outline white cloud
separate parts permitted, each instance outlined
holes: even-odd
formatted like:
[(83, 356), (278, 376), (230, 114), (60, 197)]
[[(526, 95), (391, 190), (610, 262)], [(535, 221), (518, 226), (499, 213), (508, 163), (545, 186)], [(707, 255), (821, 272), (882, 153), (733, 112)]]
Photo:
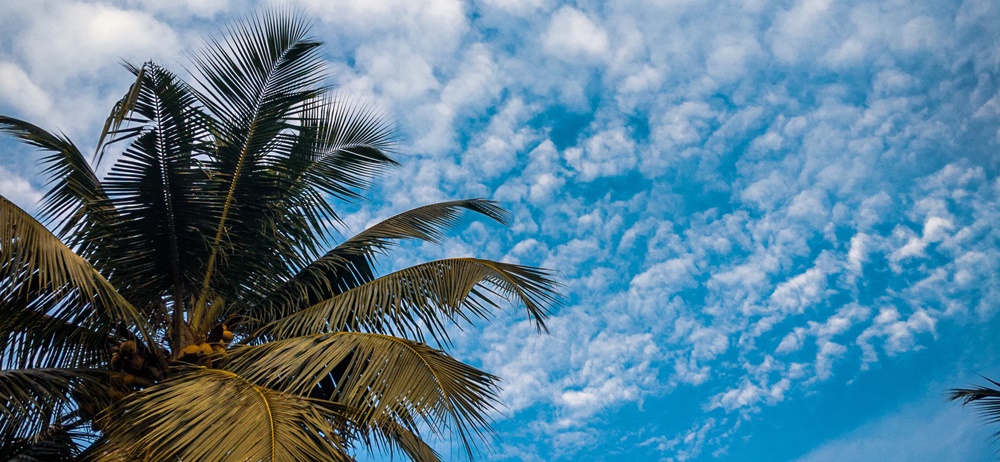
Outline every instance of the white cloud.
[(765, 178), (759, 180), (749, 185), (741, 192), (740, 197), (744, 202), (751, 203), (763, 210), (771, 210), (778, 204), (793, 190), (793, 182), (784, 175), (777, 171), (773, 171)]
[(901, 29), (901, 33), (898, 37), (898, 45), (903, 49), (911, 52), (937, 48), (941, 45), (942, 40), (948, 39), (940, 33), (937, 23), (934, 18), (927, 16), (921, 16), (909, 20)]
[(509, 12), (522, 15), (535, 12), (547, 6), (551, 2), (547, 0), (481, 0), (481, 3)]
[(783, 311), (787, 313), (799, 314), (820, 300), (826, 287), (826, 280), (827, 276), (820, 268), (811, 268), (804, 273), (800, 274), (777, 286), (770, 297), (770, 302)]
[[(122, 60), (137, 64), (152, 59), (165, 63), (176, 61), (184, 47), (176, 30), (147, 12), (121, 8), (101, 3), (47, 1), (25, 3), (5, 10), (4, 30), (10, 32), (5, 41), (10, 47), (0, 52), (0, 60), (3, 64), (4, 83), (0, 85), (0, 100), (12, 105), (3, 112), (13, 109), (39, 126), (64, 131), (83, 147), (96, 140), (97, 128), (92, 127), (105, 119), (113, 104), (123, 95), (133, 77), (119, 65)], [(27, 97), (37, 98), (36, 102), (26, 101)]]
[(664, 116), (662, 125), (657, 128), (657, 135), (662, 137), (665, 141), (669, 141), (677, 145), (687, 145), (702, 140), (708, 124), (708, 120), (717, 115), (708, 104), (700, 101), (688, 101), (670, 108)]
[(771, 33), (772, 49), (777, 57), (785, 61), (793, 61), (798, 59), (805, 50), (814, 49), (821, 49), (822, 42), (817, 43), (830, 33), (832, 16), (830, 12), (832, 1), (828, 0), (798, 0), (792, 8), (779, 14), (776, 23), (772, 28)]
[(19, 66), (10, 62), (0, 62), (0, 100), (13, 109), (29, 117), (38, 118), (45, 116), (52, 107), (52, 102), (45, 90), (37, 86)]
[(571, 383), (583, 383), (581, 388), (574, 387), (561, 392), (560, 401), (566, 405), (567, 411), (576, 422), (580, 417), (594, 414), (607, 407), (614, 406), (621, 402), (635, 402), (657, 381), (655, 371), (651, 366), (651, 360), (661, 354), (650, 334), (617, 335), (602, 333), (591, 340), (579, 356), (581, 362), (577, 376), (571, 378)]
[(711, 398), (710, 403), (710, 409), (721, 408), (728, 412), (731, 412), (743, 408), (750, 408), (754, 407), (763, 400), (767, 390), (746, 380), (742, 384), (737, 387), (732, 388)]
[(935, 334), (936, 319), (925, 310), (919, 309), (912, 313), (904, 320), (898, 310), (894, 307), (881, 308), (872, 325), (864, 330), (855, 341), (863, 349), (865, 366), (869, 363), (878, 361), (878, 354), (873, 344), (873, 339), (881, 339), (885, 354), (891, 357), (910, 350), (921, 348), (916, 342), (917, 334), (928, 333)]
[(583, 148), (570, 148), (564, 152), (567, 162), (578, 172), (579, 180), (584, 182), (603, 177), (621, 175), (634, 169), (637, 163), (637, 155), (635, 143), (623, 127), (616, 127), (598, 132), (585, 140)]
[(402, 0), (374, 0), (361, 2), (348, 0), (296, 0), (292, 2), (304, 5), (311, 14), (322, 20), (321, 26), (334, 28), (347, 38), (362, 42), (377, 42), (374, 46), (385, 49), (391, 48), (394, 40), (401, 39), (411, 48), (435, 62), (448, 58), (458, 45), (462, 35), (468, 30), (468, 25), (464, 3), (457, 0), (430, 0), (418, 3)]
[(864, 233), (858, 233), (851, 238), (850, 245), (850, 249), (848, 252), (848, 261), (847, 268), (851, 273), (852, 277), (856, 277), (860, 273), (865, 262), (867, 261), (869, 249), (869, 236)]
[(562, 6), (552, 17), (548, 27), (542, 38), (544, 48), (547, 53), (559, 59), (570, 60), (581, 58), (588, 59), (599, 58), (607, 54), (610, 47), (608, 35), (601, 27), (581, 11), (569, 6)]
[(515, 168), (519, 153), (527, 149), (530, 144), (539, 141), (540, 134), (526, 126), (527, 119), (532, 115), (534, 108), (526, 103), (520, 98), (512, 98), (504, 103), (497, 113), (491, 118), (488, 127), (482, 132), (476, 134), (471, 148), (462, 154), (462, 163), (489, 178), (495, 178)]
[(199, 17), (210, 19), (233, 10), (247, 10), (252, 8), (251, 2), (247, 0), (178, 0), (167, 3), (156, 0), (129, 0), (131, 4), (140, 6), (159, 15), (166, 15), (173, 19), (184, 20), (193, 15)]
[(389, 100), (404, 103), (420, 98), (430, 91), (439, 89), (441, 85), (434, 73), (432, 65), (422, 54), (412, 48), (407, 42), (400, 40), (387, 46), (382, 43), (360, 47), (357, 53), (357, 60), (366, 77), (375, 83), (375, 90)]
[(550, 173), (541, 173), (536, 176), (529, 188), (528, 195), (532, 202), (537, 204), (549, 202), (557, 191), (565, 184), (565, 180)]
[(18, 56), (25, 61), (27, 70), (33, 79), (51, 85), (64, 86), (81, 77), (100, 78), (102, 73), (117, 67), (118, 60), (124, 59), (137, 64), (153, 58), (163, 61), (176, 57), (181, 50), (180, 39), (172, 28), (144, 12), (119, 9), (105, 4), (94, 4), (78, 2), (68, 2), (32, 18), (26, 31), (16, 42)]
[(717, 40), (718, 46), (707, 56), (707, 71), (709, 75), (722, 81), (732, 81), (744, 76), (750, 63), (764, 57), (762, 49), (755, 37), (748, 36), (740, 37), (724, 37)]
[(36, 204), (42, 199), (42, 193), (29, 183), (29, 181), (21, 177), (0, 165), (0, 194), (21, 208), (29, 212), (34, 211)]
[(649, 315), (658, 312), (663, 313), (663, 309), (671, 297), (678, 292), (695, 284), (695, 279), (691, 276), (694, 270), (693, 263), (690, 259), (677, 258), (655, 264), (645, 271), (633, 277), (630, 283), (629, 294), (630, 304), (639, 312)]

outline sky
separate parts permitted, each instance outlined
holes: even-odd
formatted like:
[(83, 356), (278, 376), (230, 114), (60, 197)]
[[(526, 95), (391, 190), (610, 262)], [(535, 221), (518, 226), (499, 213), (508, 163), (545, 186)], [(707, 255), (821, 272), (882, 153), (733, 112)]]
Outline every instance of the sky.
[[(1000, 177), (1000, 4), (994, 0), (929, 1), (736, 0), (704, 1), (406, 0), (222, 0), (18, 1), (0, 0), (0, 113), (64, 132), (79, 145), (93, 148), (110, 107), (127, 89), (131, 76), (118, 63), (153, 60), (182, 74), (186, 52), (245, 12), (280, 3), (310, 16), (340, 95), (379, 108), (399, 129), (398, 166), (380, 179), (367, 204), (341, 206), (351, 233), (415, 205), (456, 198), (483, 197), (498, 201), (516, 217), (510, 229), (473, 219), (442, 246), (408, 245), (384, 264), (389, 269), (448, 256), (476, 256), (551, 268), (560, 273), (565, 299), (549, 321), (549, 335), (537, 335), (523, 311), (512, 309), (454, 334), (456, 357), (503, 377), (505, 411), (495, 417), (500, 440), (483, 451), (484, 461), (634, 460), (945, 461), (994, 460), (989, 427), (945, 397), (948, 389), (1000, 377), (997, 330), (1000, 301)], [(4, 138), (0, 143), (0, 193), (31, 211), (45, 189), (33, 152)], [(460, 452), (439, 441), (446, 460), (460, 460)]]

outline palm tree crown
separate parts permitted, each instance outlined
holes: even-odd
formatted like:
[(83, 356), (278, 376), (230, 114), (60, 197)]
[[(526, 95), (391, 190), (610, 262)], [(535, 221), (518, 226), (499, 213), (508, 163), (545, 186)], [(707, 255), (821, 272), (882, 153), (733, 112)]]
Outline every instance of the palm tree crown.
[[(455, 360), (441, 349), (449, 345), (447, 326), (489, 316), (501, 298), (522, 305), (540, 331), (558, 296), (553, 275), (548, 270), (473, 258), (446, 258), (382, 275), (376, 274), (375, 259), (403, 239), (438, 242), (466, 210), (506, 224), (511, 217), (491, 201), (472, 199), (431, 204), (394, 216), (334, 246), (339, 218), (329, 199), (356, 200), (378, 173), (391, 164), (392, 131), (371, 110), (334, 99), (323, 85), (326, 74), (306, 22), (293, 15), (268, 12), (237, 22), (222, 39), (210, 39), (193, 57), (193, 78), (186, 82), (153, 62), (128, 67), (136, 81), (107, 117), (92, 163), (69, 139), (18, 119), (0, 116), (0, 129), (46, 152), (42, 163), (51, 182), (38, 214), (48, 227), (0, 195), (0, 459), (37, 460), (266, 461), (348, 460), (359, 450), (400, 453), (414, 460), (438, 460), (424, 435), (452, 436), (472, 458), (479, 440), (490, 438), (489, 416), (498, 406), (497, 377)], [(94, 170), (112, 148), (117, 159), (103, 178)]]

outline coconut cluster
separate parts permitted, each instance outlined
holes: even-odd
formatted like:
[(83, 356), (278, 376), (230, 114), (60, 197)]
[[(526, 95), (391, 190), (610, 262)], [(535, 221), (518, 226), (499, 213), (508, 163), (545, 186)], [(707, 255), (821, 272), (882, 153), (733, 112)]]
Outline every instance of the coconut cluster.
[[(93, 429), (100, 431), (108, 417), (104, 411), (137, 389), (148, 387), (162, 379), (164, 372), (167, 368), (170, 355), (160, 347), (159, 351), (129, 338), (111, 347), (112, 354), (109, 364), (110, 373), (98, 382), (82, 381), (76, 384), (70, 392), (77, 405), (77, 414), (82, 418), (90, 421)], [(181, 350), (177, 360), (209, 367), (227, 357), (227, 347), (234, 339), (234, 333), (224, 324), (215, 327), (206, 337), (201, 337), (204, 341), (188, 345)]]
[[(120, 376), (123, 383), (128, 386), (148, 386), (162, 378), (163, 372), (161, 366), (147, 358), (155, 356), (145, 348), (141, 348), (135, 340), (126, 340), (112, 348), (113, 353), (110, 362), (111, 370), (123, 372)], [(113, 377), (118, 375), (114, 373)]]
[(99, 381), (82, 381), (74, 386), (70, 393), (77, 405), (77, 414), (82, 418), (90, 421), (92, 429), (100, 431), (108, 419), (105, 411), (137, 388), (148, 387), (162, 378), (165, 364), (161, 365), (156, 359), (156, 353), (134, 340), (125, 340), (112, 347), (112, 354), (109, 364), (110, 372)]
[(215, 332), (210, 333), (208, 338), (205, 342), (195, 343), (188, 345), (182, 349), (179, 356), (179, 360), (190, 363), (197, 364), (207, 367), (211, 367), (213, 362), (223, 359), (227, 356), (227, 346), (233, 340), (234, 336), (233, 332), (229, 330), (228, 326), (222, 324), (221, 329), (217, 328)]

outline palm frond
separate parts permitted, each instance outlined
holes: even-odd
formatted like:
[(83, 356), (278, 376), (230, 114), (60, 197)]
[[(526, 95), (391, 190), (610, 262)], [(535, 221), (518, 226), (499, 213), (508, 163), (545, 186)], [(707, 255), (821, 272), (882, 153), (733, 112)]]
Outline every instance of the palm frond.
[(99, 401), (101, 396), (108, 396), (112, 387), (108, 382), (109, 372), (87, 369), (44, 368), (0, 370), (0, 417), (0, 436), (13, 440), (30, 438), (54, 424), (60, 424), (59, 420), (62, 415), (75, 407), (75, 399), (70, 393), (75, 389), (81, 387), (89, 387), (88, 397)]
[[(494, 315), (503, 300), (524, 307), (539, 331), (559, 299), (554, 273), (544, 269), (471, 258), (434, 261), (377, 277), (375, 260), (403, 239), (440, 243), (467, 210), (509, 225), (510, 215), (490, 200), (474, 199), (433, 204), (393, 216), (329, 250), (341, 221), (330, 199), (357, 201), (381, 170), (391, 165), (395, 134), (383, 116), (366, 106), (328, 96), (323, 62), (304, 16), (271, 10), (244, 19), (192, 55), (194, 78), (190, 84), (151, 62), (125, 66), (136, 79), (105, 120), (91, 164), (68, 138), (17, 119), (0, 116), (0, 130), (48, 152), (41, 159), (51, 187), (42, 203), (42, 217), (53, 231), (0, 195), (0, 460), (153, 461), (349, 461), (353, 452), (366, 449), (419, 461), (437, 462), (441, 458), (423, 438), (452, 436), (472, 459), (479, 444), (495, 435), (489, 423), (499, 404), (498, 378), (453, 358), (435, 347), (450, 344), (446, 328)], [(103, 180), (93, 172), (113, 144), (120, 155)]]
[[(363, 446), (372, 456), (393, 458), (398, 454), (402, 454), (410, 460), (416, 462), (440, 462), (440, 454), (424, 440), (416, 429), (412, 418), (404, 419), (388, 417), (374, 421), (369, 419), (366, 423), (361, 415), (357, 419), (368, 425), (356, 425), (355, 445)], [(346, 417), (350, 418), (351, 414), (347, 413)]]
[(8, 132), (28, 144), (50, 152), (40, 160), (49, 179), (49, 189), (45, 195), (40, 209), (43, 219), (53, 225), (57, 235), (85, 255), (101, 241), (94, 239), (94, 227), (100, 229), (101, 225), (114, 218), (115, 213), (98, 178), (80, 150), (65, 135), (56, 135), (25, 121), (0, 115), (0, 131)]
[(120, 322), (137, 330), (138, 334), (148, 340), (149, 336), (144, 314), (137, 310), (117, 292), (104, 276), (89, 263), (70, 249), (35, 219), (4, 197), (0, 196), (0, 286), (4, 287), (3, 293), (5, 302), (22, 299), (27, 296), (36, 299), (42, 299), (46, 296), (55, 297), (55, 303), (42, 303), (48, 310), (45, 314), (56, 320), (97, 331), (109, 331)]
[(11, 462), (74, 462), (76, 458), (82, 451), (81, 442), (86, 439), (86, 435), (80, 432), (74, 432), (70, 427), (55, 425), (44, 430), (35, 438), (28, 438), (17, 440), (1, 439), (4, 443), (0, 448), (0, 460)]
[(129, 121), (139, 132), (110, 171), (103, 184), (119, 215), (110, 234), (111, 240), (101, 247), (98, 255), (110, 267), (113, 280), (127, 298), (140, 306), (146, 306), (169, 292), (178, 300), (185, 287), (197, 286), (201, 275), (198, 266), (185, 263), (203, 261), (208, 253), (204, 235), (213, 232), (215, 206), (210, 195), (203, 194), (209, 176), (197, 166), (194, 158), (207, 150), (208, 132), (206, 118), (196, 105), (197, 101), (186, 85), (169, 72), (152, 63), (133, 70), (141, 76), (138, 93), (129, 114)]
[[(963, 406), (972, 405), (976, 407), (976, 411), (985, 422), (992, 424), (1000, 422), (1000, 383), (985, 377), (982, 377), (993, 385), (991, 386), (976, 386), (972, 388), (961, 388), (949, 390), (949, 400), (960, 401)], [(992, 435), (996, 439), (1000, 439), (1000, 430)]]
[(370, 188), (370, 180), (382, 171), (385, 167), (398, 164), (387, 154), (392, 153), (395, 137), (394, 131), (384, 117), (365, 106), (341, 99), (325, 99), (307, 114), (307, 123), (316, 126), (318, 142), (315, 148), (317, 152), (308, 168), (302, 170), (302, 179), (321, 192), (343, 199), (357, 199), (361, 197), (356, 190)]
[(380, 222), (349, 239), (301, 270), (296, 275), (270, 294), (252, 313), (253, 318), (268, 321), (283, 317), (305, 306), (310, 306), (375, 279), (375, 258), (399, 240), (416, 239), (439, 244), (446, 231), (454, 228), (459, 224), (463, 209), (476, 212), (506, 225), (510, 220), (509, 214), (494, 202), (481, 199), (469, 199), (436, 203), (416, 208), (396, 215)]
[(322, 406), (316, 406), (311, 400), (259, 386), (232, 372), (216, 369), (198, 368), (176, 373), (173, 377), (126, 398), (119, 407), (109, 412), (106, 441), (95, 443), (102, 446), (93, 451), (95, 460), (102, 460), (100, 454), (106, 451), (119, 459), (126, 453), (128, 460), (163, 461), (188, 460), (220, 461), (224, 460), (283, 461), (348, 461), (340, 432)]
[(403, 417), (412, 416), (438, 434), (448, 431), (457, 434), (470, 459), (474, 456), (477, 440), (485, 440), (491, 435), (490, 416), (498, 407), (498, 378), (454, 359), (441, 351), (411, 340), (378, 334), (353, 332), (339, 332), (283, 339), (256, 346), (245, 346), (234, 349), (225, 367), (262, 386), (300, 395), (310, 395), (320, 380), (333, 375), (335, 389), (329, 399), (359, 412), (358, 423), (363, 426), (372, 422), (385, 422)]
[[(108, 361), (111, 356), (111, 350), (117, 338), (109, 333), (79, 326), (75, 323), (46, 314), (63, 301), (52, 296), (44, 296), (28, 300), (23, 297), (13, 297), (8, 293), (0, 293), (0, 368), (48, 367), (81, 368), (95, 367)], [(98, 322), (96, 327), (107, 326)]]
[[(141, 94), (146, 78), (146, 71), (153, 63), (149, 62), (139, 68), (125, 62), (124, 67), (134, 74), (136, 79), (127, 92), (114, 106), (106, 121), (99, 137), (95, 154), (95, 164), (99, 165), (111, 143), (132, 137), (140, 132), (142, 128), (135, 128), (123, 130), (120, 125), (128, 119), (128, 115), (133, 112)], [(109, 135), (113, 136), (109, 143), (104, 143)]]
[(426, 335), (438, 341), (449, 342), (445, 322), (470, 321), (472, 317), (485, 318), (498, 306), (490, 296), (495, 295), (523, 305), (539, 330), (545, 330), (544, 319), (548, 316), (551, 306), (557, 303), (556, 282), (550, 273), (541, 269), (506, 263), (470, 258), (457, 258), (429, 262), (388, 274), (273, 322), (261, 329), (260, 335), (277, 338), (345, 330), (377, 332), (405, 336), (423, 341)]
[[(295, 263), (297, 255), (308, 257), (299, 267), (318, 256), (319, 245), (328, 243), (335, 226), (341, 224), (340, 219), (329, 200), (330, 196), (350, 200), (360, 198), (357, 190), (369, 187), (372, 178), (387, 166), (396, 164), (387, 154), (392, 149), (393, 133), (381, 117), (364, 107), (354, 105), (335, 99), (322, 97), (310, 102), (295, 136), (292, 147), (287, 153), (273, 152), (267, 159), (270, 177), (269, 188), (258, 187), (255, 191), (257, 196), (253, 208), (244, 207), (241, 213), (242, 219), (252, 223), (263, 222), (264, 226), (255, 226), (248, 229), (274, 229), (279, 233), (254, 233), (236, 235), (243, 247), (255, 248), (266, 247), (283, 256), (288, 263)], [(230, 261), (230, 265), (244, 263), (257, 267), (259, 256), (252, 253), (248, 255), (241, 253), (239, 261)], [(268, 291), (275, 287), (266, 287), (261, 290)]]
[(416, 433), (402, 425), (393, 421), (389, 421), (376, 428), (384, 432), (390, 445), (396, 446), (411, 460), (415, 462), (440, 462), (440, 455)]
[[(217, 122), (213, 128), (216, 139), (216, 146), (207, 165), (214, 173), (222, 206), (216, 218), (215, 235), (211, 242), (211, 252), (205, 267), (197, 305), (204, 303), (219, 259), (235, 254), (231, 243), (241, 244), (237, 233), (273, 233), (272, 229), (262, 229), (250, 217), (255, 214), (267, 214), (268, 210), (259, 211), (254, 207), (260, 191), (274, 186), (268, 156), (279, 155), (283, 157), (295, 146), (295, 133), (303, 126), (305, 113), (323, 90), (319, 85), (323, 77), (323, 63), (315, 49), (320, 43), (307, 38), (309, 26), (305, 20), (270, 12), (254, 17), (249, 17), (230, 28), (224, 43), (214, 39), (193, 59), (200, 75), (195, 77), (201, 87), (200, 100)], [(230, 292), (246, 287), (239, 274), (231, 274)], [(268, 269), (283, 272), (281, 267), (272, 263)], [(269, 258), (262, 263), (270, 263), (275, 259)]]

